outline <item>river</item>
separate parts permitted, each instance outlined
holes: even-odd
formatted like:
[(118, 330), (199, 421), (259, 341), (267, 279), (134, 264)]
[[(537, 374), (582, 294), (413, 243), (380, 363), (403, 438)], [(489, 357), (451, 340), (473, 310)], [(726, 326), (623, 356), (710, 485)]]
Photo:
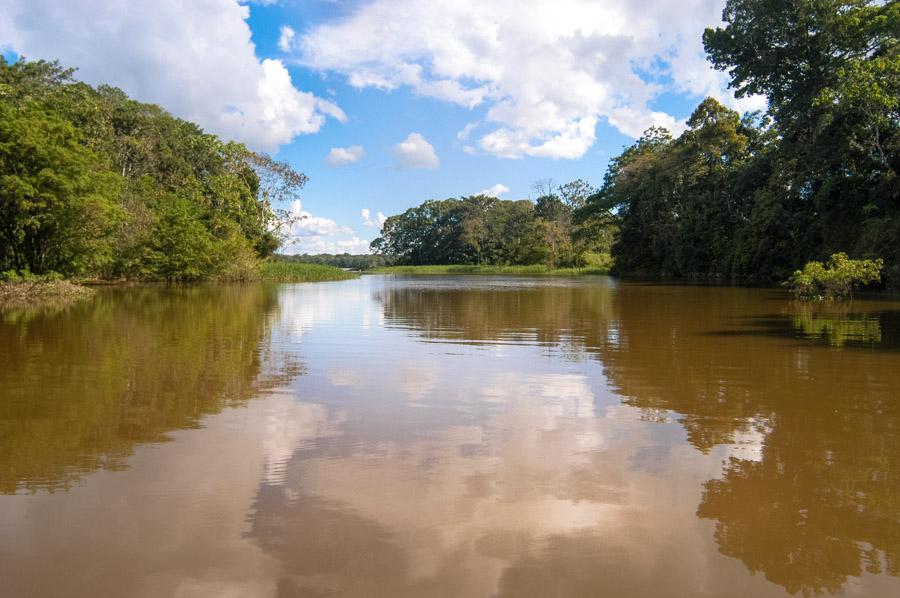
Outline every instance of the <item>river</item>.
[(838, 305), (800, 305), (778, 290), (629, 283), (608, 278), (424, 277), (363, 276), (359, 280), (310, 284), (111, 288), (67, 309), (0, 313), (0, 594), (4, 597), (457, 597), (669, 596), (900, 595), (900, 302), (868, 298)]

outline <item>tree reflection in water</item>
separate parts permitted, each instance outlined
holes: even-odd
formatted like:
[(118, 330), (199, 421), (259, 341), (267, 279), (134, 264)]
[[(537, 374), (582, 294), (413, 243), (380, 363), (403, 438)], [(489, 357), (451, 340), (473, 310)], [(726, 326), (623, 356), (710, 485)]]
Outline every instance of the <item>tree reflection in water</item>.
[[(856, 301), (852, 308), (812, 308), (794, 305), (779, 294), (760, 290), (629, 284), (541, 286), (527, 290), (497, 289), (445, 291), (423, 288), (388, 289), (379, 295), (388, 323), (411, 328), (427, 338), (458, 339), (468, 342), (503, 341), (523, 335), (601, 360), (608, 379), (625, 404), (640, 408), (648, 420), (679, 419), (693, 447), (705, 453), (719, 445), (734, 446), (720, 478), (707, 481), (696, 515), (716, 522), (715, 538), (722, 554), (741, 559), (748, 568), (793, 593), (838, 592), (850, 578), (868, 572), (900, 576), (900, 405), (896, 399), (900, 383), (900, 330), (895, 305)], [(742, 439), (756, 439), (757, 448), (742, 456)]]
[(96, 298), (55, 312), (5, 312), (0, 323), (0, 468), (0, 493), (65, 489), (85, 474), (98, 469), (114, 470), (127, 468), (126, 459), (138, 444), (165, 441), (172, 430), (199, 427), (201, 418), (230, 406), (240, 405), (264, 388), (271, 387), (302, 372), (302, 366), (287, 355), (279, 357), (263, 353), (270, 326), (267, 317), (277, 306), (276, 289), (259, 286), (220, 286), (154, 287), (103, 290)]

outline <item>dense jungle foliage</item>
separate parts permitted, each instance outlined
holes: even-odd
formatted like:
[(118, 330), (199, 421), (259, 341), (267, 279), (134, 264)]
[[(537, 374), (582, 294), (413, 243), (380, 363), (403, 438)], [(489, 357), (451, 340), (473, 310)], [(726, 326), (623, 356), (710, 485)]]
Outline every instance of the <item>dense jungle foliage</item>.
[(885, 276), (894, 284), (900, 282), (900, 112), (900, 3), (865, 0), (729, 0), (723, 13), (724, 27), (706, 30), (703, 40), (709, 59), (716, 68), (727, 71), (738, 97), (765, 94), (769, 108), (766, 114), (739, 115), (711, 99), (704, 100), (687, 122), (687, 130), (675, 139), (662, 130), (652, 129), (611, 163), (600, 194), (593, 199), (601, 208), (615, 211), (620, 220), (620, 235), (613, 249), (618, 272), (683, 277), (710, 276), (782, 280), (803, 263), (842, 251), (859, 258), (885, 258)]
[(598, 192), (580, 183), (577, 202), (569, 201), (563, 189), (549, 189), (534, 202), (475, 197), (428, 202), (388, 219), (373, 249), (404, 264), (513, 264), (584, 265), (584, 260), (610, 247), (620, 274), (693, 278), (784, 280), (805, 262), (841, 252), (860, 258), (884, 258), (884, 280), (900, 284), (900, 40), (900, 3), (869, 0), (728, 0), (723, 13), (724, 27), (706, 30), (703, 40), (711, 64), (728, 73), (737, 97), (765, 95), (768, 111), (741, 115), (708, 97), (686, 121), (686, 129), (677, 137), (653, 127), (611, 162)]
[(188, 280), (215, 277), (243, 279), (254, 274), (259, 258), (272, 254), (279, 244), (278, 229), (284, 217), (272, 207), (294, 196), (307, 177), (264, 155), (251, 152), (241, 144), (224, 142), (189, 122), (173, 117), (159, 107), (130, 100), (121, 90), (107, 86), (92, 87), (73, 78), (73, 71), (53, 62), (19, 60), (12, 64), (0, 58), (0, 271), (39, 274), (54, 272), (67, 276)]

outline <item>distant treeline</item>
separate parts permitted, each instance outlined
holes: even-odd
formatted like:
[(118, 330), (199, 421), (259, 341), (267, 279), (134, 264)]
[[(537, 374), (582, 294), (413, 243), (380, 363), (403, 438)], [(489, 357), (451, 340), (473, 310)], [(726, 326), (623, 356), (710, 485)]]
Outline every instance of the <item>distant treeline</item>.
[(296, 263), (316, 264), (334, 266), (340, 268), (347, 268), (355, 270), (366, 270), (391, 265), (383, 255), (370, 254), (356, 255), (346, 253), (338, 254), (322, 254), (310, 254), (290, 255), (278, 254), (275, 256), (277, 260)]
[(843, 251), (857, 258), (885, 258), (885, 279), (896, 286), (900, 281), (900, 29), (900, 3), (871, 0), (802, 0), (791, 2), (728, 0), (723, 15), (724, 27), (706, 30), (703, 39), (709, 59), (716, 68), (728, 72), (738, 96), (765, 95), (769, 110), (743, 116), (710, 98), (703, 101), (687, 121), (687, 129), (675, 139), (664, 129), (652, 128), (610, 163), (600, 189), (579, 194), (584, 203), (568, 201), (561, 189), (544, 189), (536, 201), (507, 202), (483, 197), (430, 201), (386, 221), (382, 237), (373, 242), (373, 250), (404, 264), (473, 263), (575, 265), (586, 256), (611, 248), (618, 273), (679, 277), (713, 277), (768, 280), (783, 279), (807, 261)]
[(497, 265), (525, 265), (542, 263), (554, 267), (605, 265), (615, 230), (613, 215), (598, 209), (584, 214), (587, 201), (597, 191), (584, 182), (577, 180), (555, 188), (550, 180), (536, 183), (537, 200), (506, 201), (482, 195), (442, 200), (430, 200), (399, 215), (389, 217), (384, 223), (381, 237), (372, 242), (372, 250), (400, 265), (486, 264)]
[(258, 259), (269, 255), (279, 246), (278, 227), (283, 218), (272, 206), (291, 198), (307, 180), (287, 166), (235, 143), (227, 143), (156, 106), (131, 100), (119, 89), (103, 85), (95, 88), (73, 79), (73, 71), (53, 62), (19, 60), (12, 64), (0, 57), (0, 272), (58, 273), (67, 276), (117, 277), (190, 280), (211, 277), (243, 278), (254, 273)]

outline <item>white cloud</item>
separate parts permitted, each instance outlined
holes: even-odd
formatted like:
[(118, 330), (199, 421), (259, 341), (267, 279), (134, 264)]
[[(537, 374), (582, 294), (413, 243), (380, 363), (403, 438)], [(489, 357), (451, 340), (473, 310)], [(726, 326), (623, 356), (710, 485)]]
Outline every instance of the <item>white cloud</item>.
[(278, 43), (278, 47), (284, 52), (290, 51), (296, 35), (294, 30), (289, 26), (286, 25), (281, 27), (280, 31), (280, 35)]
[(362, 208), (360, 213), (364, 226), (375, 227), (381, 228), (384, 224), (387, 218), (382, 212), (377, 212), (376, 216), (374, 220), (371, 217), (371, 211), (367, 208)]
[(482, 195), (490, 197), (494, 197), (498, 198), (505, 193), (509, 191), (509, 187), (508, 186), (498, 183), (490, 187), (479, 192), (477, 195)]
[(281, 250), (287, 255), (301, 254), (316, 254), (323, 253), (336, 254), (347, 253), (356, 255), (370, 253), (369, 249), (370, 241), (356, 236), (352, 236), (345, 239), (340, 239), (320, 237), (309, 237), (294, 239)]
[(438, 157), (432, 145), (419, 133), (414, 132), (409, 134), (405, 140), (397, 144), (394, 148), (394, 155), (401, 165), (408, 168), (416, 168), (433, 169), (438, 167), (440, 162)]
[[(477, 0), (372, 0), (339, 20), (314, 27), (297, 42), (299, 60), (310, 67), (345, 74), (351, 86), (391, 89), (407, 85), (420, 94), (470, 107), (485, 105), (485, 122), (469, 124), (456, 136), (461, 141), (467, 140), (477, 124), (485, 133), (464, 149), (513, 158), (529, 155), (556, 158), (579, 158), (594, 144), (596, 124), (604, 120), (623, 133), (636, 138), (650, 125), (663, 125), (678, 133), (685, 123), (653, 107), (653, 100), (663, 91), (699, 96), (712, 95), (738, 108), (759, 107), (759, 99), (736, 102), (726, 87), (727, 75), (713, 70), (705, 59), (701, 39), (703, 27), (719, 24), (724, 0), (648, 0), (642, 3), (629, 0), (502, 0), (484, 2)], [(397, 26), (412, 21), (417, 27)]]
[(328, 116), (344, 121), (346, 116), (336, 104), (295, 88), (285, 66), (280, 60), (258, 59), (247, 22), (250, 8), (233, 0), (126, 2), (111, 0), (4, 0), (0, 18), (0, 44), (29, 58), (59, 59), (66, 66), (78, 67), (78, 77), (92, 84), (107, 83), (118, 86), (137, 99), (157, 104), (224, 137), (244, 141), (253, 148), (273, 151), (300, 134), (318, 132)]
[(301, 201), (296, 200), (291, 203), (290, 214), (294, 222), (288, 233), (282, 251), (287, 254), (316, 253), (349, 253), (356, 254), (369, 252), (369, 240), (358, 238), (352, 228), (340, 225), (330, 218), (314, 216), (308, 211), (303, 209)]
[(314, 216), (309, 212), (302, 208), (302, 202), (299, 200), (294, 200), (291, 204), (290, 215), (294, 222), (289, 233), (290, 237), (326, 236), (340, 233), (349, 234), (354, 232), (350, 227), (338, 225), (335, 221), (328, 218)]
[(462, 141), (468, 140), (473, 130), (477, 127), (478, 123), (476, 122), (470, 122), (463, 127), (457, 134), (457, 140)]
[(337, 167), (355, 162), (365, 157), (366, 154), (364, 148), (360, 145), (355, 145), (344, 148), (340, 147), (332, 147), (326, 158), (326, 164), (331, 167)]

